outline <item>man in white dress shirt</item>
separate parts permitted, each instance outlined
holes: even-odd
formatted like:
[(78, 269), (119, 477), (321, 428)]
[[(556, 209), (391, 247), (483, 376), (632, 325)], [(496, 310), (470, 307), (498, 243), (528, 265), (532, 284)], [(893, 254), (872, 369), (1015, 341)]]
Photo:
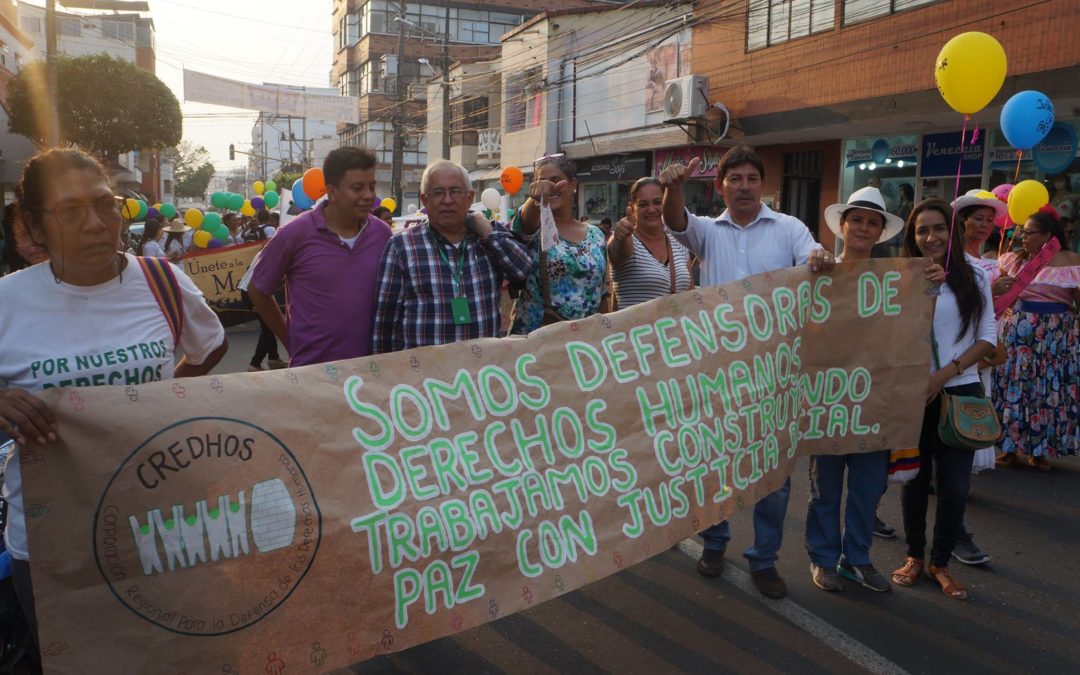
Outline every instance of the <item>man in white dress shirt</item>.
[[(686, 209), (682, 186), (700, 164), (700, 158), (694, 157), (688, 165), (672, 165), (661, 173), (660, 180), (665, 189), (663, 201), (663, 221), (675, 238), (691, 250), (701, 263), (701, 285), (707, 286), (730, 282), (760, 273), (806, 264), (812, 272), (832, 270), (835, 260), (812, 237), (806, 226), (797, 218), (776, 212), (760, 202), (765, 176), (764, 165), (759, 156), (748, 146), (738, 146), (729, 150), (720, 161), (715, 186), (727, 207), (718, 218), (697, 217)], [(744, 553), (756, 586), (766, 597), (777, 599), (786, 597), (786, 586), (775, 569), (781, 543), (790, 489), (789, 478), (782, 487), (759, 501), (754, 508), (755, 541)], [(703, 530), (704, 552), (696, 567), (703, 576), (719, 576), (723, 571), (725, 551), (731, 536), (729, 523), (725, 521)]]

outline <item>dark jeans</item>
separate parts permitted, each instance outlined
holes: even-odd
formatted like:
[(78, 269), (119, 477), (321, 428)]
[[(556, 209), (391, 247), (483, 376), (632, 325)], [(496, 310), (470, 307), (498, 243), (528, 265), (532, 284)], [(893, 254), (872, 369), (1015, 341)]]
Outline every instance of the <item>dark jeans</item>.
[[(919, 445), (921, 466), (917, 476), (903, 485), (901, 499), (904, 525), (909, 557), (924, 559), (926, 546), (926, 519), (931, 481), (935, 478), (936, 513), (930, 562), (937, 567), (945, 567), (963, 531), (964, 512), (970, 484), (973, 451), (953, 448), (944, 444), (938, 435), (937, 430), (940, 414), (941, 400), (938, 396), (925, 409)], [(981, 385), (977, 383), (946, 388), (948, 394), (968, 396), (982, 395)]]
[[(260, 316), (256, 313), (260, 327), (260, 332), (255, 351), (249, 365), (256, 367), (261, 367), (262, 362), (268, 355), (270, 359), (278, 360), (279, 356), (277, 338)], [(243, 301), (250, 307), (251, 305), (250, 299), (246, 291), (241, 291)]]

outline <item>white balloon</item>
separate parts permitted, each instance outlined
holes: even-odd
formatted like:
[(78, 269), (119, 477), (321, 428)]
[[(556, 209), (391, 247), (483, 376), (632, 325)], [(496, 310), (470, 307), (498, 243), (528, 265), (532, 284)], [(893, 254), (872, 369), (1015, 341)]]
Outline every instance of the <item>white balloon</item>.
[(407, 213), (412, 214), (416, 212), (417, 208), (416, 204), (409, 204), (407, 207)]
[(501, 196), (497, 189), (491, 188), (486, 188), (481, 195), (481, 201), (486, 208), (493, 210), (498, 209), (501, 203)]

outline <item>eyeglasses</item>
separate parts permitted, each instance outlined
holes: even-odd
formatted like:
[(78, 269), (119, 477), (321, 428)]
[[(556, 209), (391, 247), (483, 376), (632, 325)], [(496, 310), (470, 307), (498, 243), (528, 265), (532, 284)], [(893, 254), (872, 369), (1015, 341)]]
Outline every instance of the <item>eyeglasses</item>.
[(547, 161), (554, 161), (560, 164), (566, 163), (567, 161), (564, 153), (553, 153), (555, 154), (545, 155), (533, 160), (532, 164), (534, 168), (540, 164)]
[(427, 196), (437, 201), (442, 201), (448, 194), (454, 202), (463, 198), (468, 193), (467, 189), (456, 187), (451, 189), (441, 188), (435, 188), (427, 192)]
[(1021, 228), (1017, 230), (1017, 234), (1020, 236), (1035, 235), (1046, 234), (1046, 232), (1042, 230), (1031, 229), (1025, 228)]
[(95, 212), (99, 219), (108, 223), (112, 223), (122, 220), (122, 207), (125, 201), (122, 197), (110, 195), (99, 199), (91, 203), (86, 202), (65, 204), (55, 208), (40, 208), (39, 211), (52, 213), (58, 224), (64, 227), (81, 227), (88, 221), (91, 209)]

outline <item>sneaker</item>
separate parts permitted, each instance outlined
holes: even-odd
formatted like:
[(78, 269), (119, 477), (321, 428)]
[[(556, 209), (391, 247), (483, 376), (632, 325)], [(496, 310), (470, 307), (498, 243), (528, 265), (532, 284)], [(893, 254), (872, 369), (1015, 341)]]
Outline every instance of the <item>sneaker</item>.
[(891, 590), (891, 585), (889, 581), (870, 564), (866, 565), (852, 565), (843, 561), (837, 565), (836, 571), (839, 576), (848, 579), (857, 583), (868, 589), (878, 592), (886, 592)]
[(839, 575), (835, 569), (824, 567), (811, 563), (810, 568), (812, 580), (815, 586), (825, 591), (836, 592), (843, 590), (843, 585)]
[(260, 366), (253, 365), (249, 365), (247, 369), (247, 372), (262, 372), (264, 369)]
[(896, 534), (895, 529), (889, 526), (875, 515), (875, 521), (873, 531), (873, 535), (884, 539), (892, 539), (896, 538)]
[(772, 599), (781, 599), (787, 596), (787, 592), (786, 585), (774, 567), (770, 567), (762, 570), (751, 570), (751, 577), (754, 582), (757, 589), (766, 597)]
[(270, 369), (283, 369), (288, 367), (288, 364), (282, 360), (277, 358), (269, 358), (268, 361), (268, 365)]
[(697, 564), (697, 569), (701, 575), (708, 577), (713, 577), (720, 576), (723, 572), (725, 562), (724, 557), (725, 551), (717, 550), (705, 549)]
[(990, 562), (991, 557), (974, 543), (969, 532), (966, 537), (962, 537), (957, 543), (953, 551), (952, 556), (960, 562), (967, 565), (982, 565)]

